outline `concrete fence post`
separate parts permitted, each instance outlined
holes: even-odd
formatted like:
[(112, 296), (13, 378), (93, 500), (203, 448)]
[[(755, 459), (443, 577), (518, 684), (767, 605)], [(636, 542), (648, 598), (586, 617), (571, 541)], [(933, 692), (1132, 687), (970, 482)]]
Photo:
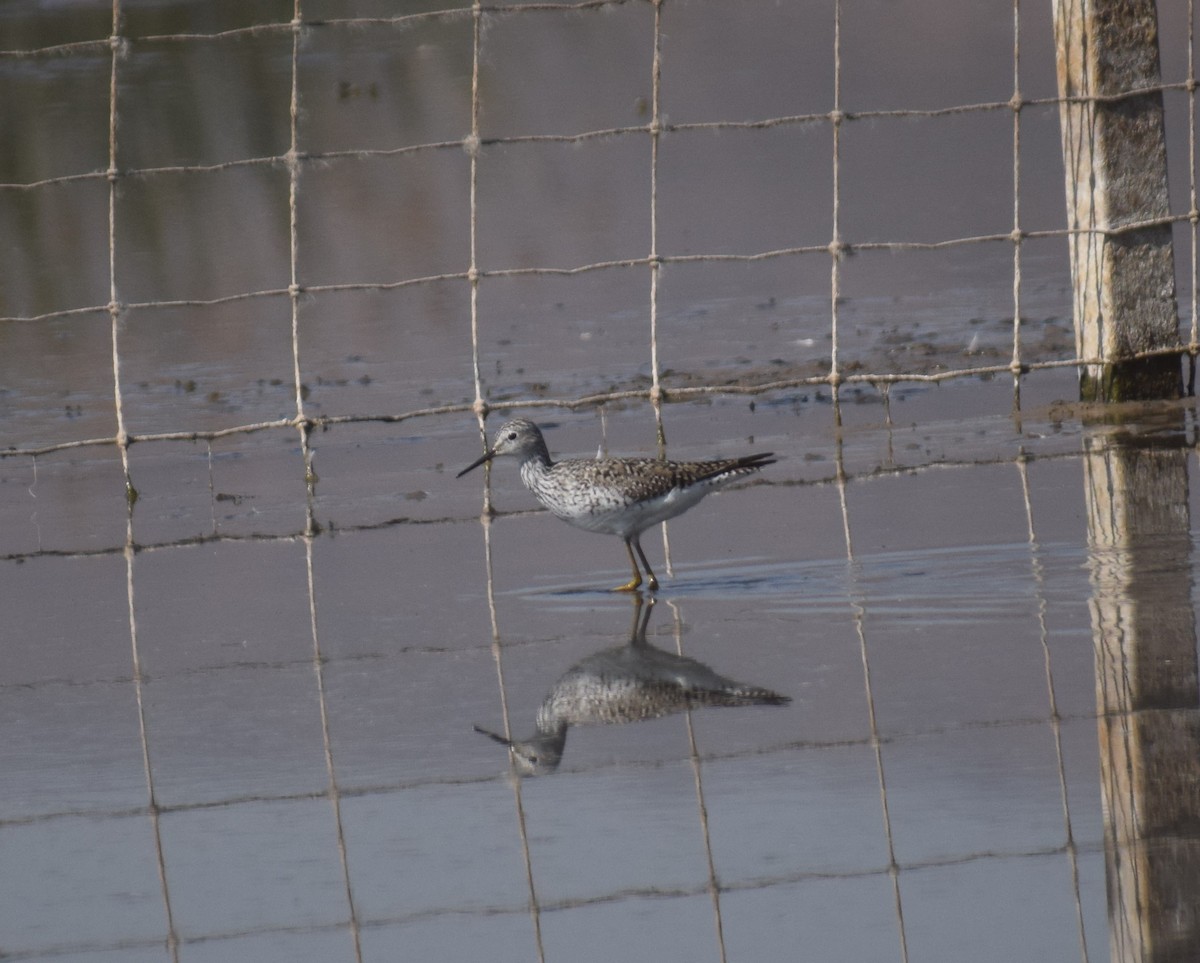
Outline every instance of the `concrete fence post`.
[(1078, 357), (1102, 361), (1082, 368), (1079, 394), (1085, 402), (1177, 398), (1183, 389), (1179, 356), (1172, 354), (1136, 359), (1138, 353), (1179, 346), (1171, 229), (1170, 223), (1153, 223), (1169, 214), (1157, 21), (1155, 0), (1053, 0), (1067, 207), (1074, 296), (1074, 319)]

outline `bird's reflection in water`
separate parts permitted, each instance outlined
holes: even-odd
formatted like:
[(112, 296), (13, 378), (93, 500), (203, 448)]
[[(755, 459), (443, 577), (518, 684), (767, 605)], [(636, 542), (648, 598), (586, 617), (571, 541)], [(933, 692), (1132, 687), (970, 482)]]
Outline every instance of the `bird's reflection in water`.
[(669, 652), (646, 642), (645, 633), (654, 602), (645, 603), (639, 594), (634, 601), (633, 625), (629, 643), (599, 651), (576, 664), (560, 678), (541, 705), (536, 717), (536, 732), (526, 740), (511, 740), (476, 725), (475, 730), (508, 747), (519, 775), (540, 775), (554, 772), (561, 762), (568, 730), (571, 725), (617, 724), (652, 719), (698, 707), (722, 706), (785, 705), (792, 699), (762, 687), (740, 683), (722, 676), (696, 660)]

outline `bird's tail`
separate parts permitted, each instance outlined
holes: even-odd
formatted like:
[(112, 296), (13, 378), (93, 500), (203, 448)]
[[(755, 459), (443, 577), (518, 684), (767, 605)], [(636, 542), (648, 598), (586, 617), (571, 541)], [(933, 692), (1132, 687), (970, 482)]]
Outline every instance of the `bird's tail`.
[(734, 463), (736, 468), (741, 469), (755, 470), (760, 469), (777, 462), (773, 452), (765, 452), (746, 456), (735, 459)]
[(724, 689), (693, 694), (693, 701), (699, 704), (719, 706), (741, 706), (764, 705), (779, 706), (791, 704), (792, 698), (758, 686), (737, 684)]
[(721, 461), (705, 463), (700, 466), (708, 469), (695, 481), (703, 481), (715, 479), (721, 484), (754, 472), (776, 462), (773, 452), (764, 452)]

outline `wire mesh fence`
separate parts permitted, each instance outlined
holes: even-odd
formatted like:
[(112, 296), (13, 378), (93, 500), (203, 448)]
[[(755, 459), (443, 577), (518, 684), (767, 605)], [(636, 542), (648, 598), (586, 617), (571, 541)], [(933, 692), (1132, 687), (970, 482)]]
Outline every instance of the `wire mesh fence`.
[[(902, 83), (871, 67), (903, 12), (748, 5), (736, 15), (697, 3), (477, 4), (409, 13), (312, 3), (167, 8), (115, 1), (109, 11), (6, 13), (0, 32), (8, 128), (20, 142), (0, 174), (0, 215), (13, 244), (3, 278), (5, 544), (0, 551), (30, 641), (75, 578), (94, 585), (103, 613), (69, 616), (61, 645), (103, 624), (83, 666), (64, 677), (38, 664), (2, 686), (20, 733), (0, 832), (17, 852), (62, 840), (54, 866), (87, 849), (118, 885), (94, 884), (69, 930), (15, 927), (2, 948), (14, 958), (249, 954), (372, 959), (399, 945), (503, 945), (517, 958), (550, 958), (637, 906), (627, 937), (644, 951), (676, 917), (690, 947), (723, 960), (746, 954), (746, 930), (810, 913), (862, 924), (862, 946), (903, 959), (937, 958), (938, 869), (978, 867), (981, 892), (1012, 878), (1052, 888), (1074, 953), (1094, 957), (1101, 840), (1075, 827), (1092, 816), (1087, 763), (1073, 770), (1067, 749), (1096, 719), (1075, 684), (1064, 707), (1054, 672), (1064, 638), (1086, 638), (1064, 585), (1079, 589), (1079, 550), (1042, 546), (1029, 474), (1076, 471), (1079, 431), (988, 425), (988, 444), (892, 419), (894, 390), (956, 381), (995, 397), (1081, 366), (1070, 331), (1062, 188), (1048, 11), (1013, 0), (972, 25), (917, 16), (905, 36), (932, 49), (925, 72), (891, 56)], [(448, 439), (493, 411), (652, 410), (662, 446), (672, 404), (701, 401), (820, 412), (808, 461), (745, 497), (791, 497), (833, 518), (846, 569), (817, 599), (849, 642), (853, 723), (814, 696), (813, 729), (800, 738), (783, 724), (724, 740), (691, 716), (631, 763), (579, 767), (633, 792), (628, 775), (666, 785), (677, 802), (643, 830), (586, 804), (568, 838), (591, 879), (580, 884), (555, 834), (555, 805), (581, 805), (497, 775), (482, 746), (463, 757), (438, 734), (466, 728), (440, 686), (463, 666), (492, 673), (506, 728), (544, 688), (554, 631), (512, 630), (492, 579), (492, 522), (483, 520), (488, 619), (471, 642), (394, 634), (438, 622), (437, 602), (357, 643), (366, 598), (390, 600), (386, 579), (360, 592), (337, 576), (340, 537), (407, 533), (394, 570), (418, 558), (448, 584), (480, 550), (474, 516), (435, 496)], [(859, 546), (874, 514), (855, 495), (933, 464), (999, 479), (1011, 583), (1037, 644), (1022, 651), (1026, 700), (1014, 708), (907, 717), (894, 691), (880, 722), (878, 620), (897, 603), (885, 545)], [(921, 746), (957, 744), (990, 758), (1009, 734), (1038, 747), (1036, 826), (979, 832), (967, 815), (945, 846), (914, 844), (913, 809)], [(1190, 2), (1163, 9), (1164, 94), (1173, 149), (1173, 226), (1192, 327), (1175, 353), (1197, 353), (1194, 15)], [(853, 812), (873, 841), (859, 852), (804, 858), (745, 829), (741, 785), (765, 758), (776, 767), (764, 837), (786, 838), (796, 798), (820, 806), (791, 770), (803, 764), (868, 796)], [(86, 785), (37, 773), (33, 759), (59, 708), (79, 698), (126, 735), (118, 759), (89, 767), (87, 735), (72, 732)], [(241, 632), (282, 619), (288, 641), (245, 655), (219, 648), (211, 598), (238, 598)], [(439, 812), (462, 836), (434, 847), (402, 829), (406, 811)], [(613, 868), (602, 846), (662, 856), (659, 873)], [(384, 477), (378, 448), (409, 444), (423, 466)], [(388, 705), (390, 684), (403, 694), (397, 720), (371, 721), (353, 707)], [(472, 885), (450, 882), (479, 861), (505, 868)], [(250, 604), (229, 573), (263, 571)], [(507, 513), (501, 527), (539, 525), (536, 514)], [(856, 450), (852, 427), (886, 425)], [(670, 638), (682, 656), (685, 621), (677, 610)], [(679, 417), (686, 446), (711, 440)], [(265, 870), (250, 837), (279, 859)]]
[[(40, 453), (66, 445), (113, 444), (132, 435), (134, 440), (210, 439), (240, 432), (331, 425), (358, 420), (391, 420), (462, 411), (464, 402), (444, 399), (433, 405), (372, 413), (312, 412), (303, 397), (313, 380), (304, 358), (305, 306), (326, 295), (460, 287), (469, 292), (470, 338), (475, 410), (516, 403), (570, 408), (640, 398), (681, 400), (717, 393), (760, 393), (806, 386), (874, 385), (1003, 374), (1013, 376), (1047, 367), (1077, 367), (1086, 361), (1061, 348), (1048, 354), (1022, 342), (1022, 251), (1034, 240), (1062, 241), (1068, 234), (1059, 217), (1057, 226), (1032, 227), (1021, 218), (1023, 187), (1041, 196), (1059, 190), (1062, 166), (1048, 167), (1042, 155), (1033, 175), (1022, 169), (1022, 120), (1034, 116), (1056, 122), (1059, 98), (1024, 96), (1021, 51), (1031, 13), (1012, 5), (1010, 88), (1003, 99), (927, 108), (868, 109), (844, 103), (840, 5), (824, 11), (833, 27), (828, 109), (800, 114), (675, 122), (661, 106), (664, 62), (663, 7), (656, 4), (598, 3), (464, 7), (383, 18), (320, 19), (299, 6), (290, 18), (205, 32), (153, 33), (155, 18), (137, 8), (114, 7), (107, 35), (63, 44), (3, 51), (15, 87), (23, 80), (21, 69), (78, 58), (98, 77), (108, 64), (107, 163), (48, 177), (0, 184), (15, 219), (27, 204), (45, 232), (51, 229), (53, 211), (67, 190), (88, 189), (91, 203), (107, 193), (107, 298), (81, 298), (68, 286), (40, 295), (32, 283), (48, 266), (36, 264), (38, 244), (18, 253), (8, 284), (8, 325), (32, 325), (63, 319), (95, 320), (105, 314), (111, 322), (116, 431), (92, 438), (73, 437), (43, 445), (8, 445), (6, 455)], [(754, 377), (752, 383), (672, 384), (663, 378), (659, 336), (659, 274), (678, 265), (750, 264), (772, 260), (821, 262), (831, 267), (825, 311), (827, 349), (784, 378)], [(493, 398), (485, 382), (488, 340), (481, 341), (479, 294), (503, 279), (571, 277), (621, 269), (626, 285), (640, 272), (645, 286), (647, 385), (555, 397)], [(206, 309), (202, 314), (175, 317), (215, 318), (231, 305), (270, 313), (281, 309), (277, 302), (287, 303), (292, 319), (291, 343), (278, 339), (290, 358), (294, 411), (284, 417), (198, 429), (129, 430), (123, 410), (132, 372), (139, 370), (134, 346), (144, 312), (167, 318), (184, 309)], [(914, 365), (911, 358), (878, 358), (860, 350), (844, 329), (842, 267), (847, 258), (877, 253), (956, 252), (978, 245), (1007, 250), (1011, 266), (1011, 355), (949, 364), (946, 356)], [(557, 18), (554, 31), (598, 32), (607, 15), (626, 17), (624, 32), (644, 31), (646, 74), (633, 89), (650, 88), (644, 101), (631, 96), (644, 123), (572, 131), (528, 133), (490, 129), (486, 119), (489, 80), (485, 41), (489, 28), (497, 35), (498, 55), (510, 54), (503, 37), (527, 19)], [(479, 198), (497, 187), (487, 173), (489, 159), (503, 178), (517, 149), (539, 164), (557, 163), (563, 147), (639, 157), (643, 168), (621, 205), (644, 208), (635, 221), (641, 230), (618, 239), (627, 250), (620, 256), (558, 264), (506, 265), (509, 252), (484, 246), (494, 228)], [(678, 180), (676, 152), (708, 149), (695, 138), (720, 133), (750, 139), (732, 149), (752, 154), (780, 131), (798, 135), (807, 147), (819, 137), (830, 153), (822, 159), (829, 193), (804, 204), (827, 206), (819, 219), (828, 230), (822, 237), (802, 223), (792, 223), (791, 234), (812, 237), (811, 243), (727, 251), (721, 242), (706, 250), (685, 241), (690, 211), (670, 207)], [(344, 52), (352, 56), (371, 33), (388, 41), (413, 39), (420, 53), (421, 30), (429, 28), (469, 41), (471, 73), (451, 96), (470, 125), (459, 137), (397, 146), (371, 146), (372, 133), (359, 131), (333, 140), (334, 122), (302, 103), (309, 84), (333, 87), (326, 58)], [(464, 216), (456, 231), (462, 250), (426, 263), (459, 261), (457, 268), (406, 276), (381, 270), (371, 279), (372, 256), (356, 251), (360, 266), (337, 278), (302, 256), (306, 243), (323, 257), (321, 240), (304, 236), (307, 226), (334, 215), (320, 195), (323, 179), (340, 191), (339, 180), (359, 176), (351, 170), (403, 159), (445, 167), (443, 190), (455, 193)], [(853, 154), (859, 131), (874, 133), (882, 127), (902, 145), (916, 134), (938, 149), (934, 123), (953, 130), (963, 117), (970, 121), (951, 137), (971, 137), (988, 127), (989, 149), (999, 142), (994, 132), (1007, 127), (1009, 174), (978, 193), (993, 229), (956, 235), (877, 240), (880, 229), (862, 227), (862, 160)], [(248, 189), (273, 191), (272, 203), (254, 212), (275, 221), (274, 241), (286, 222), (283, 250), (272, 253), (279, 270), (276, 283), (245, 290), (220, 279), (194, 296), (142, 297), (138, 294), (181, 294), (179, 283), (141, 285), (137, 262), (146, 243), (185, 247), (161, 229), (189, 213), (171, 205), (213, 203), (218, 217), (243, 188), (242, 177), (257, 182)], [(213, 149), (175, 143), (165, 150), (155, 146), (153, 119), (162, 112), (185, 108), (184, 98), (155, 81), (154, 58), (178, 50), (193, 69), (220, 67), (245, 84), (255, 64), (290, 59), (290, 74), (277, 68), (261, 101), (249, 105), (265, 112), (262, 132), (241, 139), (277, 148), (259, 155), (222, 157), (238, 151), (229, 143)], [(1169, 68), (1179, 74), (1157, 88), (1169, 98), (1178, 93), (1190, 135), (1180, 143), (1191, 144), (1195, 88), (1190, 25), (1185, 43), (1173, 18), (1184, 11), (1168, 10)], [(1195, 180), (1190, 173), (1178, 209), (1156, 223), (1179, 224), (1184, 247), (1194, 252)], [(335, 85), (341, 102), (378, 98), (378, 88), (343, 79)], [(93, 254), (84, 261), (88, 274), (100, 273), (104, 259), (95, 255), (105, 237), (79, 233)], [(148, 207), (166, 219), (151, 237), (137, 234)], [(811, 11), (766, 26), (810, 27), (816, 33)], [(595, 111), (579, 110), (576, 115), (542, 121), (548, 128), (587, 119)], [(1004, 194), (1012, 200), (1008, 224), (994, 224)], [(680, 57), (681, 84), (690, 81), (698, 65)], [(181, 252), (188, 268), (209, 251)], [(1195, 320), (1190, 338), (1171, 351), (1193, 352)], [(775, 185), (767, 185), (758, 204), (771, 203)], [(180, 122), (220, 124), (197, 116), (184, 116)], [(990, 169), (1001, 170), (999, 152), (987, 158)], [(816, 150), (809, 148), (801, 164), (814, 166)], [(686, 6), (677, 15), (687, 22), (698, 14)], [(1031, 82), (1045, 84), (1046, 62)], [(131, 261), (122, 285), (123, 248)], [(665, 200), (659, 189), (661, 168), (666, 168)], [(863, 236), (851, 235), (843, 224), (848, 218)], [(1184, 276), (1183, 291), (1195, 291), (1191, 276)], [(495, 85), (497, 99), (515, 93)], [(850, 194), (841, 185), (858, 174)], [(163, 163), (189, 153), (188, 163)], [(538, 159), (534, 152), (550, 152), (551, 161)], [(405, 168), (391, 167), (389, 173), (404, 177)], [(926, 234), (926, 224), (915, 224), (916, 234)], [(530, 83), (519, 75), (510, 85)], [(1044, 223), (1041, 209), (1031, 223)], [(659, 161), (663, 143), (669, 159)], [(822, 41), (831, 24), (822, 23)]]

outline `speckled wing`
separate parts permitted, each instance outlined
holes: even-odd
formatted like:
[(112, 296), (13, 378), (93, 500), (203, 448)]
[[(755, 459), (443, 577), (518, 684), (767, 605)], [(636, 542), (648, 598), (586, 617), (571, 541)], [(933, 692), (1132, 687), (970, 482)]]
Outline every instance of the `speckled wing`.
[(750, 474), (777, 461), (770, 452), (729, 459), (695, 462), (676, 463), (672, 462), (663, 463), (664, 468), (669, 469), (672, 477), (672, 488), (678, 487), (683, 488), (707, 482), (714, 487), (718, 487), (737, 478)]
[(573, 459), (558, 462), (536, 482), (535, 495), (553, 514), (580, 528), (625, 536), (683, 512), (709, 492), (774, 462), (773, 453), (761, 453), (738, 458), (698, 462), (665, 462), (649, 458)]
[(706, 483), (705, 487), (711, 489), (775, 463), (772, 452), (731, 459), (695, 462), (672, 462), (646, 458), (571, 459), (556, 463), (551, 474), (559, 477), (566, 487), (575, 487), (598, 495), (602, 493), (615, 503), (625, 504), (657, 498), (677, 489), (686, 489)]

